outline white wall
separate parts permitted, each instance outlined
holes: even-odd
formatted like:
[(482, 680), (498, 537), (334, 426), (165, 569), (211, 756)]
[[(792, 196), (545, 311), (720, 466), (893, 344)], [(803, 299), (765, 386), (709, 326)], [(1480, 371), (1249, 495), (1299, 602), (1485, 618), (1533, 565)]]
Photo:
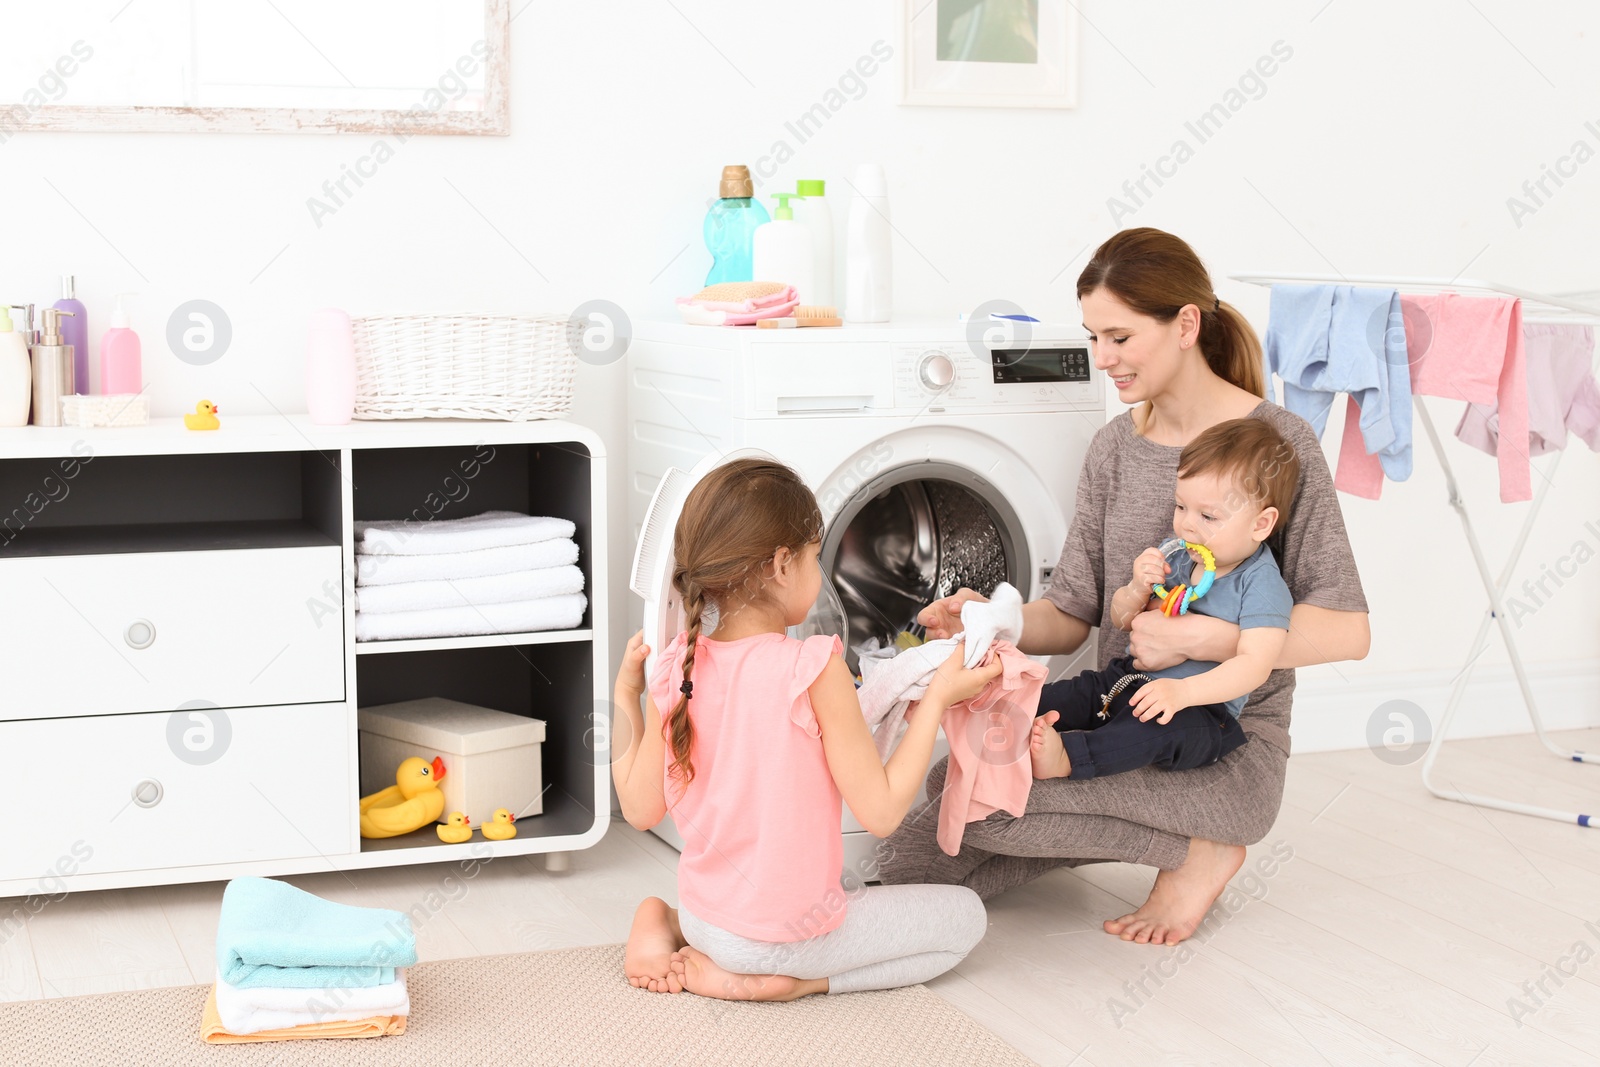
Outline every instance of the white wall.
[[(785, 125), (818, 102), (880, 39), (895, 48), (898, 4), (825, 0), (799, 9), (719, 0), (544, 5), (517, 0), (512, 35), (512, 137), (411, 139), (345, 206), (316, 226), (305, 202), (374, 144), (372, 136), (20, 135), (0, 146), (0, 202), (9, 206), (0, 254), (0, 298), (48, 303), (60, 272), (76, 272), (98, 338), (116, 291), (142, 291), (137, 315), (155, 412), (175, 415), (206, 395), (234, 413), (303, 409), (300, 354), (308, 311), (330, 303), (356, 311), (568, 309), (587, 299), (611, 299), (638, 317), (665, 313), (673, 296), (698, 289), (708, 263), (698, 228), (724, 163), (757, 161), (784, 141), (793, 155), (764, 185), (768, 191), (819, 175), (836, 191), (856, 161), (882, 160), (891, 179), (899, 311), (943, 317), (1002, 296), (1044, 317), (1076, 318), (1072, 282), (1093, 247), (1119, 225), (1156, 225), (1184, 235), (1211, 265), (1219, 292), (1265, 325), (1266, 292), (1226, 280), (1228, 272), (1257, 269), (1480, 276), (1542, 290), (1600, 289), (1600, 162), (1588, 162), (1532, 215), (1514, 220), (1506, 201), (1581, 140), (1600, 149), (1600, 11), (1583, 2), (1307, 0), (1190, 4), (1083, 4), (1081, 105), (1071, 112), (897, 107), (898, 58), (868, 80), (803, 144)], [(1370, 708), (1390, 695), (1422, 694), (1404, 672), (1454, 672), (1484, 603), (1434, 461), (1419, 450), (1416, 475), (1377, 502), (1342, 502), (1373, 610), (1374, 649), (1366, 661), (1304, 671), (1303, 686), (1319, 694), (1318, 720), (1299, 723), (1302, 744), (1358, 744)], [(1600, 656), (1600, 565), (1588, 564), (1520, 627), (1528, 660), (1570, 673)], [(1581, 447), (1567, 457), (1513, 588), (1584, 543), (1600, 550), (1600, 460)], [(599, 429), (614, 446), (615, 604), (624, 606), (627, 527), (621, 492), (620, 369), (584, 367), (575, 418)], [(208, 368), (180, 363), (161, 342), (168, 313), (197, 296), (220, 303), (234, 323), (233, 349)], [(1498, 506), (1493, 459), (1451, 444), (1497, 568), (1526, 506)], [(1202, 144), (1185, 128), (1276, 45), (1293, 52), (1215, 135)], [(1122, 190), (1183, 138), (1194, 154), (1138, 204)], [(1593, 686), (1569, 714), (1600, 722)], [(1441, 426), (1454, 427), (1456, 404), (1433, 402)], [(1135, 210), (1113, 221), (1111, 196)]]

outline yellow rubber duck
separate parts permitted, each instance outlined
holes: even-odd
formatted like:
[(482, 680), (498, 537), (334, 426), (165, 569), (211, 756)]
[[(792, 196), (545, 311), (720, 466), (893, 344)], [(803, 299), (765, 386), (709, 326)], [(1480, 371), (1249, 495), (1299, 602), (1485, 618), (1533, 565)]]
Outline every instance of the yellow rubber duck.
[(444, 797), (437, 784), (447, 775), (442, 759), (435, 757), (430, 764), (419, 757), (410, 757), (401, 763), (396, 772), (396, 785), (360, 799), (360, 836), (364, 838), (385, 838), (401, 835), (438, 821), (444, 807)]
[(458, 810), (450, 814), (445, 823), (436, 826), (437, 835), (442, 842), (450, 844), (464, 843), (470, 839), (473, 831), (470, 825), (470, 818)]
[(190, 430), (215, 430), (220, 428), (220, 421), (216, 416), (219, 409), (210, 400), (202, 400), (196, 404), (196, 412), (192, 414), (187, 414), (183, 416), (185, 427)]
[(515, 837), (517, 833), (514, 823), (515, 817), (508, 809), (499, 808), (494, 811), (490, 822), (481, 828), (484, 837), (491, 840), (507, 840)]

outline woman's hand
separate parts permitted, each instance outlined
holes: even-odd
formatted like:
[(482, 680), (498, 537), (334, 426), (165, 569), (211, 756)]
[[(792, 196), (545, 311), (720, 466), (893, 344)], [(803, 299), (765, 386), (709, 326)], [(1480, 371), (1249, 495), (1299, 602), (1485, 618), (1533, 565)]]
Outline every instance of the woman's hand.
[(631, 694), (636, 706), (638, 696), (644, 692), (646, 685), (644, 673), (644, 664), (650, 651), (643, 641), (643, 633), (642, 628), (630, 638), (621, 662), (615, 684), (615, 689), (618, 694)]
[(1236, 654), (1239, 630), (1235, 624), (1198, 614), (1169, 617), (1159, 611), (1149, 610), (1136, 615), (1130, 623), (1129, 655), (1133, 655), (1135, 670), (1162, 670), (1189, 659), (1223, 662)]
[(968, 602), (987, 602), (987, 598), (968, 588), (963, 587), (955, 594), (932, 602), (919, 613), (917, 621), (926, 628), (928, 639), (946, 639), (964, 631), (961, 619), (961, 606)]
[(923, 700), (944, 708), (976, 696), (981, 691), (1002, 672), (1002, 664), (997, 656), (986, 666), (980, 666), (970, 669), (964, 667), (964, 648), (958, 645), (936, 671)]

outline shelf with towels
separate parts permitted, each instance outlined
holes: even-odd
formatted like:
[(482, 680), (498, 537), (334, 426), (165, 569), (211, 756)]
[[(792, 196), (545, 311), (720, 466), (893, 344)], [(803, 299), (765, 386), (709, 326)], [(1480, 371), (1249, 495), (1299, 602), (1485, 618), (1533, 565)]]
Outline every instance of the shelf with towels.
[[(1462, 523), (1464, 535), (1489, 602), (1461, 670), (1457, 673), (1443, 714), (1431, 738), (1421, 768), (1422, 783), (1434, 795), (1442, 799), (1585, 826), (1599, 825), (1590, 814), (1558, 810), (1439, 786), (1433, 782), (1433, 768), (1470, 683), (1474, 664), (1485, 650), (1491, 629), (1498, 627), (1538, 740), (1557, 757), (1579, 763), (1600, 764), (1600, 754), (1571, 750), (1555, 743), (1546, 733), (1503, 599), (1516, 566), (1530, 537), (1565, 451), (1558, 451), (1541, 472), (1541, 482), (1498, 577), (1492, 573), (1445, 447), (1421, 396), (1413, 396), (1413, 406), (1445, 476), (1449, 502)], [(1521, 302), (1522, 323), (1581, 327), (1600, 325), (1600, 291), (1547, 294), (1487, 281), (1456, 278), (1256, 272), (1230, 274), (1231, 279), (1263, 286), (1288, 285), (1345, 286), (1393, 290), (1403, 296), (1450, 294), (1486, 298), (1513, 298)], [(1593, 355), (1589, 373), (1594, 374)]]

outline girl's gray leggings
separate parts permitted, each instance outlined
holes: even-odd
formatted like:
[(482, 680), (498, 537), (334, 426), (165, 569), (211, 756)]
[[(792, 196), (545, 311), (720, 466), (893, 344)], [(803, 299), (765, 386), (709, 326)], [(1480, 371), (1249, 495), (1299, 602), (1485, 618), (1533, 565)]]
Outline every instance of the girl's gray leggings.
[(849, 897), (844, 921), (832, 931), (797, 942), (766, 942), (749, 939), (705, 923), (685, 908), (679, 908), (680, 927), (689, 945), (705, 953), (719, 966), (736, 974), (789, 976), (801, 979), (829, 978), (829, 993), (895, 988), (925, 982), (955, 967), (981, 939), (988, 926), (986, 911), (977, 893), (963, 886), (919, 884), (863, 887)]

